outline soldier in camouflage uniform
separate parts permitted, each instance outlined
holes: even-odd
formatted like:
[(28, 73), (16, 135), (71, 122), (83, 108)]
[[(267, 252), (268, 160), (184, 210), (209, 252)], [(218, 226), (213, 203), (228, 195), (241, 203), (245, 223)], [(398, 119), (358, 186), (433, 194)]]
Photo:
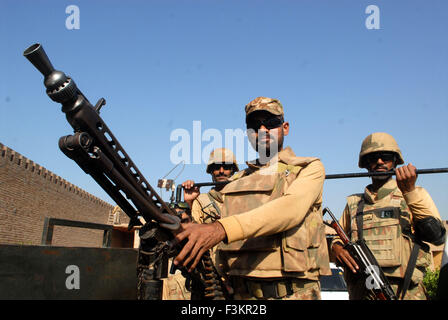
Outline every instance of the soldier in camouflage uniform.
[(227, 273), (233, 286), (235, 299), (320, 299), (319, 275), (330, 275), (328, 251), (326, 244), (321, 208), (322, 202), (322, 191), (325, 175), (324, 168), (319, 159), (312, 157), (297, 157), (289, 147), (283, 148), (284, 137), (289, 133), (289, 123), (284, 121), (283, 108), (279, 100), (259, 96), (245, 107), (249, 141), (259, 154), (259, 159), (248, 163), (248, 168), (232, 176), (231, 181), (221, 191), (223, 197), (222, 218), (214, 223), (206, 224), (182, 224), (183, 230), (175, 236), (178, 241), (189, 239), (175, 260), (176, 264), (188, 266), (194, 268), (203, 252), (217, 245), (219, 268)]
[[(417, 258), (415, 270), (410, 269), (411, 281), (407, 291), (403, 287), (403, 281), (414, 244), (416, 223), (431, 216), (442, 222), (439, 213), (428, 192), (421, 187), (415, 186), (416, 178), (416, 168), (411, 164), (397, 168), (396, 166), (404, 163), (401, 152), (394, 138), (387, 133), (377, 132), (366, 137), (362, 144), (358, 164), (360, 168), (365, 168), (370, 172), (382, 172), (396, 169), (396, 180), (389, 175), (372, 177), (372, 183), (366, 187), (363, 194), (356, 194), (349, 196), (340, 223), (349, 237), (354, 241), (362, 237), (373, 253), (399, 299), (405, 293), (404, 299), (426, 299), (426, 291), (422, 282), (426, 267), (430, 265), (430, 256), (429, 249), (424, 245), (416, 247), (415, 254)], [(335, 238), (332, 243), (332, 252), (337, 261), (346, 266), (345, 274), (349, 291), (350, 299), (370, 299), (374, 298), (362, 281), (356, 281), (357, 264), (350, 255), (343, 247), (342, 242), (339, 238)]]
[[(224, 186), (216, 186), (207, 193), (199, 194), (199, 188), (193, 186), (195, 181), (187, 180), (182, 185), (184, 189), (184, 201), (188, 203), (191, 209), (191, 215), (193, 220), (199, 223), (210, 223), (215, 221), (221, 217), (222, 196), (220, 191)], [(226, 182), (233, 174), (239, 170), (235, 157), (232, 152), (233, 151), (224, 148), (220, 148), (212, 151), (210, 155), (206, 170), (206, 172), (212, 176), (213, 182)]]

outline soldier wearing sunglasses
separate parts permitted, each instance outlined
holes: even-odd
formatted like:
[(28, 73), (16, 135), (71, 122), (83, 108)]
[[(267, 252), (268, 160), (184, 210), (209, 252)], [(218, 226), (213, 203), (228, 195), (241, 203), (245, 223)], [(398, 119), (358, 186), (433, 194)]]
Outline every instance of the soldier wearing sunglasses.
[[(426, 299), (426, 291), (422, 282), (426, 267), (430, 265), (430, 258), (429, 248), (422, 241), (432, 242), (437, 245), (443, 243), (445, 230), (442, 224), (438, 210), (427, 191), (421, 187), (416, 186), (417, 175), (415, 166), (410, 164), (396, 168), (404, 163), (402, 154), (394, 138), (386, 133), (378, 132), (372, 134), (365, 138), (362, 144), (358, 164), (360, 168), (364, 168), (371, 172), (383, 172), (390, 171), (395, 169), (396, 179), (389, 175), (372, 176), (372, 183), (365, 188), (364, 193), (349, 196), (340, 223), (352, 240), (364, 239), (373, 253), (399, 299), (410, 299), (417, 300)], [(337, 262), (345, 266), (346, 270), (345, 275), (351, 300), (370, 299), (374, 298), (367, 288), (367, 283), (360, 282), (357, 276), (358, 266), (343, 245), (341, 240), (337, 238), (332, 243), (332, 252)]]
[[(194, 187), (194, 180), (187, 180), (182, 185), (184, 189), (184, 199), (189, 205), (191, 209), (191, 213), (193, 220), (199, 223), (208, 223), (213, 222), (220, 218), (221, 214), (220, 206), (222, 205), (222, 196), (219, 191), (223, 188), (223, 185), (216, 186), (207, 193), (203, 193), (201, 194), (198, 187)], [(211, 175), (213, 182), (226, 182), (233, 174), (239, 170), (235, 157), (231, 150), (223, 148), (219, 148), (212, 151), (210, 155), (206, 170), (207, 173)]]
[(175, 264), (184, 265), (191, 269), (195, 267), (204, 251), (217, 245), (217, 253), (221, 269), (229, 276), (234, 292), (234, 299), (320, 299), (319, 275), (330, 275), (328, 253), (321, 210), (322, 200), (322, 191), (325, 175), (324, 168), (319, 159), (312, 157), (297, 157), (290, 147), (284, 147), (284, 140), (289, 132), (289, 123), (284, 121), (283, 105), (276, 99), (258, 97), (245, 106), (248, 139), (259, 155), (259, 159), (247, 163), (248, 168), (237, 173), (231, 178), (231, 182), (222, 189), (223, 203), (221, 219), (209, 224), (183, 224), (183, 230), (175, 236), (178, 241), (189, 239), (175, 260)]

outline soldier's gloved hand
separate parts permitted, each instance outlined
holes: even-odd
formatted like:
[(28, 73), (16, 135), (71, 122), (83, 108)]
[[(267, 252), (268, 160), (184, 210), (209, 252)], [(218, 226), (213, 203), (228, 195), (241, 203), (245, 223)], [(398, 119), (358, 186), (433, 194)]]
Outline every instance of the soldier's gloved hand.
[(174, 260), (174, 265), (188, 267), (189, 272), (193, 271), (199, 262), (202, 256), (205, 252), (213, 247), (226, 238), (226, 234), (222, 225), (218, 222), (207, 224), (202, 224), (190, 223), (182, 224), (181, 230), (176, 234), (175, 239), (180, 244), (184, 239), (188, 239), (181, 251)]
[(417, 168), (410, 163), (406, 166), (403, 166), (396, 169), (396, 179), (398, 187), (403, 194), (413, 191), (415, 189), (415, 185), (417, 178), (416, 169)]
[(352, 257), (349, 252), (345, 249), (343, 247), (340, 243), (335, 243), (332, 247), (332, 252), (334, 256), (341, 264), (346, 266), (354, 273), (356, 273), (359, 268), (359, 267), (356, 262)]

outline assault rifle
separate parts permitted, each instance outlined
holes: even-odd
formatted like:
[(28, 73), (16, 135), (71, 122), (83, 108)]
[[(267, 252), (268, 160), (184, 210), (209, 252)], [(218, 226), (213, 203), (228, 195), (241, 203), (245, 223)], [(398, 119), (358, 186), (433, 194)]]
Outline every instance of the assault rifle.
[(353, 242), (352, 243), (329, 208), (323, 208), (323, 214), (328, 213), (332, 219), (331, 223), (323, 222), (333, 228), (344, 243), (344, 249), (346, 249), (354, 259), (359, 267), (359, 272), (357, 273), (359, 277), (358, 281), (362, 281), (365, 283), (366, 289), (372, 292), (378, 300), (398, 300), (381, 268), (373, 254), (368, 247), (363, 239)]
[[(99, 184), (130, 218), (129, 229), (135, 226), (141, 226), (139, 231), (140, 243), (137, 269), (138, 281), (137, 295), (139, 299), (162, 299), (162, 278), (166, 278), (168, 273), (168, 259), (177, 255), (180, 251), (181, 245), (175, 244), (173, 232), (180, 228), (180, 218), (174, 207), (167, 205), (154, 190), (125, 151), (99, 114), (101, 109), (105, 104), (105, 99), (101, 98), (94, 107), (78, 88), (73, 80), (62, 72), (54, 69), (43, 48), (40, 44), (33, 44), (23, 52), (24, 56), (43, 74), (47, 94), (54, 101), (62, 104), (62, 110), (66, 116), (67, 120), (74, 130), (74, 134), (61, 137), (59, 141), (59, 147), (66, 156), (75, 161), (82, 170), (89, 175)], [(203, 298), (224, 299), (226, 292), (214, 267), (209, 253), (205, 253), (193, 274), (203, 286), (204, 290)], [(139, 216), (143, 217), (144, 223), (140, 220)]]

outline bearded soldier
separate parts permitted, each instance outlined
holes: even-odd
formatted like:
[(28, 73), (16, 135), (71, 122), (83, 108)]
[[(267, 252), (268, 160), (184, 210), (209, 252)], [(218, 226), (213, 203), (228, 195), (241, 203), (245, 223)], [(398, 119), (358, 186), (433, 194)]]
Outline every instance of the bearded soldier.
[(176, 264), (187, 266), (191, 269), (195, 267), (203, 253), (216, 245), (220, 263), (219, 268), (227, 273), (230, 279), (237, 299), (320, 299), (319, 275), (330, 275), (328, 253), (326, 243), (321, 209), (322, 201), (322, 190), (325, 176), (324, 167), (319, 159), (312, 157), (297, 157), (290, 147), (283, 148), (284, 137), (289, 133), (289, 123), (284, 121), (283, 105), (276, 99), (258, 97), (245, 106), (248, 139), (259, 155), (259, 159), (248, 163), (248, 168), (235, 174), (221, 192), (223, 196), (222, 218), (210, 224), (182, 224), (182, 231), (175, 236), (178, 241), (188, 240), (175, 260)]
[[(340, 221), (342, 227), (352, 240), (364, 239), (380, 265), (398, 298), (403, 299), (426, 299), (426, 291), (422, 282), (426, 268), (430, 263), (429, 247), (421, 241), (427, 241), (436, 244), (443, 244), (445, 232), (438, 210), (430, 196), (424, 188), (415, 185), (417, 177), (415, 167), (411, 164), (397, 168), (397, 165), (404, 164), (402, 154), (394, 138), (386, 133), (378, 132), (367, 136), (362, 143), (358, 164), (360, 168), (364, 168), (371, 172), (385, 172), (396, 168), (396, 180), (389, 175), (372, 177), (372, 183), (366, 187), (363, 194), (355, 194), (347, 197), (347, 203)], [(350, 299), (373, 299), (365, 283), (357, 278), (357, 264), (344, 248), (340, 239), (334, 238), (332, 245), (332, 252), (337, 261), (346, 266), (346, 277)]]

